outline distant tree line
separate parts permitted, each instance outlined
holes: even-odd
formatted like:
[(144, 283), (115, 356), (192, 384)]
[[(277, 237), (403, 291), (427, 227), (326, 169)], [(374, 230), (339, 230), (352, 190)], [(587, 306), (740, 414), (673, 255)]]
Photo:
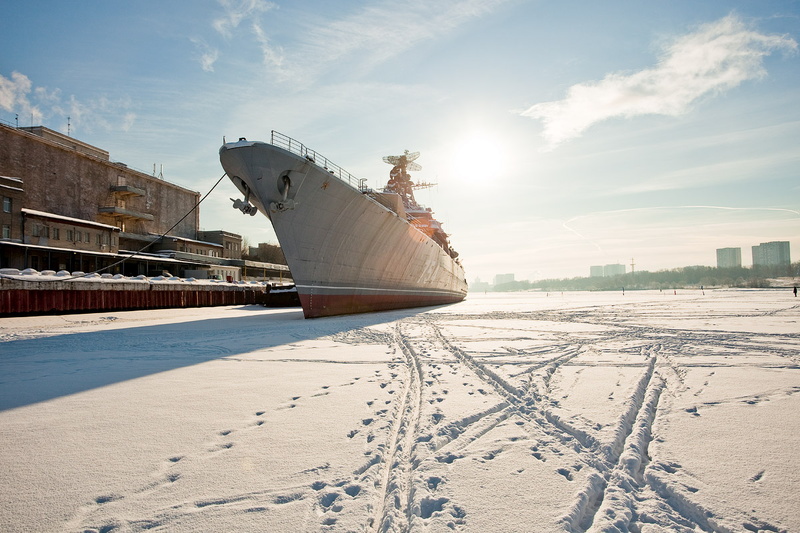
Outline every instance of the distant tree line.
[(532, 282), (525, 280), (515, 281), (494, 286), (493, 291), (504, 292), (537, 289), (547, 291), (586, 291), (630, 289), (635, 290), (647, 289), (710, 288), (766, 288), (771, 286), (770, 280), (776, 278), (800, 278), (800, 261), (790, 265), (725, 268), (719, 268), (703, 266), (692, 266), (654, 272), (642, 271), (609, 277), (580, 277), (568, 279), (551, 279)]

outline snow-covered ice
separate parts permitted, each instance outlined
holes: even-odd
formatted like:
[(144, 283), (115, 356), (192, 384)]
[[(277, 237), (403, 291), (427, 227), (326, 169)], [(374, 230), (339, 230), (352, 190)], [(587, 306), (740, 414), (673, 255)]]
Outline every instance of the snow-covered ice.
[(789, 290), (669, 291), (612, 293), (550, 293), (471, 294), (464, 303), (441, 307), (304, 321), (301, 310), (240, 306), (0, 319), (0, 528), (4, 531), (497, 531), (512, 532), (800, 531), (800, 303)]

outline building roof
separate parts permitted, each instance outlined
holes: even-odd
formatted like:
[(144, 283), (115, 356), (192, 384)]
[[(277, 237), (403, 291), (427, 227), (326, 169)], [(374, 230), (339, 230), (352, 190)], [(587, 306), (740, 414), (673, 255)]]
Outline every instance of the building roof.
[(118, 231), (121, 229), (116, 226), (99, 223), (92, 221), (55, 214), (26, 208), (22, 208), (21, 210), (24, 214), (63, 221), (72, 223), (104, 228), (105, 229), (109, 229), (113, 231)]

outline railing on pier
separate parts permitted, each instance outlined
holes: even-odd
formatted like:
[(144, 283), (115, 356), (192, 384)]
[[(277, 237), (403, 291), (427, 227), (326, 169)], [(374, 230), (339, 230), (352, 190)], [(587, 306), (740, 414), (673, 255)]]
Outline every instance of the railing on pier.
[(366, 180), (357, 178), (328, 159), (315, 151), (307, 147), (298, 141), (274, 130), (271, 133), (271, 144), (306, 158), (323, 168), (336, 177), (359, 190), (365, 190), (366, 186)]

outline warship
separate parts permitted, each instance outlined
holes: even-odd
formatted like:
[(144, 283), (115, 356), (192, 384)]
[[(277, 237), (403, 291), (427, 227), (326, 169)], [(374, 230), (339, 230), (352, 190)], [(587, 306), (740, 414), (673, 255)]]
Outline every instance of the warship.
[(270, 220), (294, 280), (305, 317), (309, 318), (455, 303), (466, 298), (467, 286), (464, 270), (441, 224), (430, 209), (419, 204), (414, 197), (414, 190), (430, 184), (414, 184), (409, 173), (422, 169), (416, 161), (420, 153), (405, 151), (402, 155), (382, 157), (392, 166), (386, 186), (378, 190), (367, 187), (365, 179), (358, 179), (318, 153), (286, 135), (273, 131), (270, 142), (252, 141), (242, 138), (235, 142), (224, 142), (220, 150), (220, 164), (243, 197), (232, 199), (234, 207), (251, 216), (261, 211)]

